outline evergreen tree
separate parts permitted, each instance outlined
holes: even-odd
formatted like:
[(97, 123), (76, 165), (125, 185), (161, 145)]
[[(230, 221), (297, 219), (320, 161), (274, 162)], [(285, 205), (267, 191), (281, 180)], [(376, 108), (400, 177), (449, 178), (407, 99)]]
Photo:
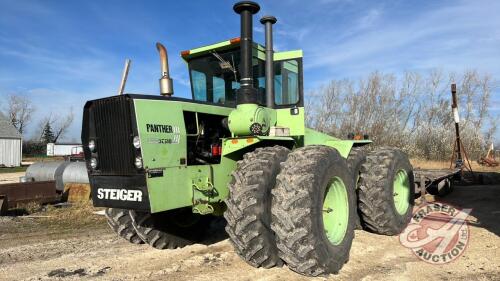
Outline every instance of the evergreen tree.
[(54, 142), (55, 136), (50, 125), (50, 123), (46, 123), (46, 124), (44, 127), (42, 137), (42, 142), (45, 143), (45, 144)]

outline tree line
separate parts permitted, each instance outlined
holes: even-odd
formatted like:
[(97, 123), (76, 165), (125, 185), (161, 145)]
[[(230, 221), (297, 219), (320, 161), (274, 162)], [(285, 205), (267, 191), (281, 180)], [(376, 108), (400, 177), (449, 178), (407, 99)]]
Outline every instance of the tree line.
[(391, 146), (400, 147), (412, 157), (431, 160), (449, 160), (452, 153), (455, 136), (454, 122), (451, 107), (451, 99), (450, 84), (456, 83), (460, 119), (461, 137), (470, 159), (478, 159), (494, 140), (498, 125), (499, 117), (491, 114), (489, 108), (495, 84), (490, 75), (482, 74), (475, 70), (470, 70), (459, 73), (448, 73), (438, 70), (423, 73), (415, 72), (406, 72), (402, 75), (374, 72), (358, 80), (348, 79), (334, 80), (310, 93), (306, 99), (306, 122), (309, 127), (345, 139), (350, 133), (368, 135), (374, 142), (374, 146)]
[[(401, 148), (412, 157), (431, 160), (445, 160), (450, 158), (455, 138), (454, 123), (451, 111), (451, 99), (450, 86), (452, 82), (457, 84), (458, 105), (461, 119), (460, 124), (462, 140), (470, 159), (478, 159), (493, 142), (498, 128), (499, 117), (492, 115), (489, 109), (492, 92), (498, 84), (487, 74), (482, 74), (475, 70), (470, 70), (458, 73), (433, 70), (425, 73), (413, 72), (406, 72), (401, 75), (374, 72), (358, 80), (350, 79), (332, 80), (327, 84), (309, 93), (306, 97), (306, 126), (344, 139), (350, 134), (368, 135), (374, 142), (374, 146), (392, 146)], [(65, 135), (74, 118), (72, 110), (66, 115), (59, 115), (51, 113), (38, 121), (25, 149), (29, 153), (31, 147), (40, 150), (46, 143), (56, 142)], [(26, 135), (26, 127), (33, 121), (32, 116), (36, 108), (29, 99), (20, 95), (10, 95), (6, 104), (1, 108), (4, 114), (21, 134)]]

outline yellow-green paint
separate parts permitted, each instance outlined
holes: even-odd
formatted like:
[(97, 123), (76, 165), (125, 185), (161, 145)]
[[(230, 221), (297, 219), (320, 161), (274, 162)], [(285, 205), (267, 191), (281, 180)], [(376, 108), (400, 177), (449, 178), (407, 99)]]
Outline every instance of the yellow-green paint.
[(231, 44), (230, 40), (226, 40), (224, 41), (209, 45), (196, 48), (189, 50), (189, 55), (183, 56), (183, 60), (187, 60), (195, 56), (197, 56), (208, 52), (214, 50), (218, 50), (227, 49), (227, 47), (231, 47), (232, 43)]
[(305, 133), (305, 127), (304, 107), (298, 107), (298, 115), (292, 115), (290, 108), (276, 109), (276, 126), (283, 127), (288, 127), (290, 130), (290, 136), (303, 136)]
[(291, 108), (271, 109), (253, 104), (244, 104), (238, 105), (237, 109), (231, 112), (229, 116), (229, 126), (232, 133), (236, 136), (241, 136), (250, 135), (250, 127), (254, 122), (263, 125), (263, 131), (267, 132), (271, 126), (286, 127), (290, 129), (290, 136), (303, 136), (305, 132), (304, 120), (304, 107), (297, 107), (298, 114), (292, 114)]
[(303, 51), (301, 50), (291, 50), (293, 51), (275, 52), (273, 58), (276, 61), (281, 60), (285, 60), (298, 58), (302, 58), (303, 56)]
[(239, 104), (237, 108), (230, 113), (228, 122), (229, 128), (232, 134), (236, 136), (244, 136), (251, 135), (251, 126), (255, 124), (259, 124), (262, 128), (262, 132), (268, 133), (270, 127), (276, 125), (276, 114), (275, 110), (255, 104)]
[[(162, 100), (134, 99), (137, 126), (141, 143), (141, 150), (144, 168), (148, 170), (163, 170), (163, 177), (147, 178), (147, 184), (152, 213), (192, 205), (195, 195), (198, 191), (193, 190), (193, 181), (203, 177), (210, 180), (217, 192), (215, 196), (206, 199), (217, 203), (227, 196), (227, 185), (231, 172), (235, 167), (235, 160), (223, 158), (220, 164), (214, 165), (201, 165), (189, 166), (181, 163), (181, 158), (187, 159), (187, 139), (183, 116), (183, 111), (197, 112), (224, 116), (228, 116), (232, 109), (213, 105), (195, 104), (196, 103)], [(147, 124), (155, 124), (172, 126), (172, 132), (148, 132)]]
[(349, 223), (349, 212), (350, 210), (346, 187), (342, 179), (338, 177), (333, 177), (327, 187), (325, 192), (322, 210), (322, 215), (324, 230), (327, 237), (331, 244), (335, 245), (339, 245), (343, 240), (347, 231)]
[(232, 154), (243, 150), (262, 142), (276, 143), (277, 142), (286, 143), (290, 144), (286, 146), (293, 147), (295, 144), (295, 139), (291, 137), (281, 137), (259, 136), (247, 136), (249, 137), (231, 138), (227, 138), (223, 140), (223, 146), (222, 155), (227, 156)]
[(342, 157), (347, 158), (353, 146), (358, 146), (365, 145), (371, 143), (371, 140), (342, 140), (326, 134), (307, 128), (305, 128), (304, 143), (305, 146), (312, 145), (324, 145), (332, 147), (338, 150)]
[[(229, 40), (225, 40), (217, 43), (196, 48), (189, 50), (189, 54), (181, 57), (186, 61), (194, 57), (202, 55), (208, 53), (212, 51), (221, 51), (226, 49), (239, 47), (239, 43), (233, 43)], [(253, 42), (253, 56), (265, 61), (265, 48), (261, 45)]]
[(252, 146), (260, 142), (261, 141), (259, 138), (255, 137), (245, 137), (241, 138), (227, 138), (223, 140), (222, 155), (225, 156), (231, 154), (231, 153), (239, 151), (247, 147)]
[(405, 215), (410, 205), (410, 196), (411, 188), (409, 178), (407, 172), (403, 169), (399, 169), (396, 173), (394, 177), (393, 186), (393, 201), (397, 212), (401, 215)]
[(289, 60), (284, 62), (283, 67), (289, 71), (293, 72), (294, 73), (299, 73), (298, 66), (298, 64), (296, 60)]
[[(239, 43), (233, 43), (229, 40), (225, 40), (217, 43), (196, 48), (189, 50), (189, 54), (181, 57), (186, 61), (194, 57), (198, 56), (203, 55), (212, 51), (222, 51), (227, 49), (239, 47)], [(297, 58), (302, 58), (303, 54), (303, 50), (292, 50), (294, 51), (275, 52), (273, 58), (275, 61), (280, 60), (292, 59)], [(253, 56), (261, 60), (265, 60), (265, 48), (261, 45), (253, 42)]]

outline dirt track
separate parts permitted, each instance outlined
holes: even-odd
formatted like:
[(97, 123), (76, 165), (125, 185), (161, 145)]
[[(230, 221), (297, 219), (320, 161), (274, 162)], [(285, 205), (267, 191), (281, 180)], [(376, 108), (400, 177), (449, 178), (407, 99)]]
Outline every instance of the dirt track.
[[(175, 250), (156, 250), (144, 245), (132, 245), (114, 235), (101, 218), (97, 218), (95, 223), (84, 226), (71, 226), (71, 224), (53, 225), (48, 226), (44, 219), (14, 218), (0, 218), (0, 280), (182, 280), (310, 280), (294, 273), (285, 267), (272, 269), (256, 269), (246, 264), (234, 253), (230, 244), (223, 234), (218, 234), (209, 245), (198, 244)], [(465, 254), (456, 261), (442, 266), (431, 265), (421, 261), (399, 243), (398, 237), (388, 237), (357, 231), (351, 252), (350, 260), (341, 271), (339, 275), (328, 277), (333, 280), (415, 280), (419, 279), (448, 280), (500, 280), (500, 206), (500, 184), (487, 186), (470, 186), (458, 187), (445, 201), (461, 207), (472, 208), (472, 217), (468, 217), (471, 227), (471, 239)]]

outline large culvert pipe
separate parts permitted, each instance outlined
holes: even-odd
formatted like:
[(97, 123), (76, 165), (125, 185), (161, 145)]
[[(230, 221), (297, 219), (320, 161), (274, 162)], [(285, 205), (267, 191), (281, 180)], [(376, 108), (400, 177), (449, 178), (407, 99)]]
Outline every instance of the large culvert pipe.
[(65, 184), (69, 183), (73, 183), (88, 184), (89, 180), (87, 171), (86, 164), (85, 162), (71, 162), (70, 164), (66, 166), (62, 175), (62, 186), (64, 187)]
[(276, 23), (277, 19), (273, 16), (263, 16), (260, 21), (265, 27), (265, 47), (266, 61), (265, 65), (266, 77), (265, 83), (266, 91), (266, 106), (270, 108), (274, 108), (274, 62), (273, 55), (274, 57), (273, 42), (273, 34), (272, 25)]
[(71, 163), (64, 161), (47, 161), (45, 162), (38, 162), (34, 163), (27, 168), (25, 176), (34, 179), (34, 181), (56, 181), (56, 189), (63, 192), (64, 186), (62, 178), (65, 168)]
[(241, 28), (240, 59), (240, 88), (237, 95), (237, 104), (257, 103), (257, 91), (254, 87), (253, 82), (252, 55), (253, 35), (252, 31), (253, 25), (253, 14), (257, 13), (260, 9), (260, 7), (257, 3), (250, 1), (242, 1), (237, 3), (233, 6), (233, 10), (240, 15), (241, 21)]

